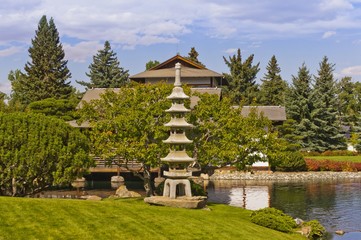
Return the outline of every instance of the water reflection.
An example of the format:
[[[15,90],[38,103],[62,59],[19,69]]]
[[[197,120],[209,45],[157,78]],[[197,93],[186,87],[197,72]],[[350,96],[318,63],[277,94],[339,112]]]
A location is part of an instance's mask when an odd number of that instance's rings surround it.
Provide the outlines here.
[[[280,182],[270,181],[260,182],[240,180],[235,181],[233,180],[211,181],[208,187],[208,191],[209,201],[221,203],[242,207],[253,210],[269,206],[277,208],[282,210],[289,215],[307,220],[317,219],[331,232],[341,229],[348,232],[344,237],[333,236],[333,239],[361,239],[361,179],[356,180],[311,181],[297,182]]]

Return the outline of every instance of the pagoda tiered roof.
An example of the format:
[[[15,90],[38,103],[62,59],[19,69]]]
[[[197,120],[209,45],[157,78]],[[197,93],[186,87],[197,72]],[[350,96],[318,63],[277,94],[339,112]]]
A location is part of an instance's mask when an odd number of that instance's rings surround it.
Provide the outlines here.
[[[172,131],[168,139],[163,141],[164,143],[175,144],[186,144],[194,142],[186,137],[185,132],[181,133],[172,133]]]
[[[186,122],[185,118],[183,117],[180,118],[172,117],[170,121],[171,122],[169,122],[165,124],[164,125],[164,126],[174,128],[191,128],[194,126],[191,124]]]
[[[179,151],[174,150],[170,150],[170,151],[166,157],[165,158],[161,158],[161,161],[163,161],[171,163],[189,163],[195,161],[195,158],[193,158],[189,157],[185,150]]]
[[[184,104],[185,103],[172,103],[172,106],[167,110],[165,110],[165,112],[174,113],[183,113],[190,112],[190,110],[185,107]]]

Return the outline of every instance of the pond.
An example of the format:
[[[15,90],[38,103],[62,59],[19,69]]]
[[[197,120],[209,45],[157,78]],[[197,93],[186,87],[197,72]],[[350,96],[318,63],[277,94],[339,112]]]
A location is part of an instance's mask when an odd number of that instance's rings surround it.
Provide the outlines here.
[[[308,220],[317,219],[324,225],[330,234],[329,239],[339,240],[354,240],[361,239],[361,179],[356,180],[328,181],[317,180],[319,181],[287,182],[268,181],[262,182],[258,181],[232,180],[224,180],[210,181],[208,187],[208,202],[222,203],[244,208],[254,210],[266,207],[274,207],[281,210],[295,218],[300,218],[304,220]],[[341,237],[333,233],[337,230],[343,230],[347,233]]]

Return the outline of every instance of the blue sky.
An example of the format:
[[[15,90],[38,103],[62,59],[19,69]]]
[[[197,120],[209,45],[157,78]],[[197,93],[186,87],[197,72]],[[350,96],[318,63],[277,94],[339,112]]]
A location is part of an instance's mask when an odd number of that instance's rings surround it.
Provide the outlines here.
[[[199,54],[199,60],[209,68],[220,73],[229,71],[222,59],[234,54],[239,47],[244,59],[254,53],[254,63],[260,62],[261,71],[258,75],[258,82],[262,78],[269,59],[275,54],[281,69],[281,76],[290,83],[292,75],[296,75],[299,67],[305,62],[312,74],[316,74],[321,60],[326,55],[335,66],[335,77],[351,76],[354,81],[361,81],[361,0],[259,0],[255,1],[243,0],[185,0],[181,1],[169,0],[110,0],[106,1],[86,0],[2,0],[0,12],[0,91],[10,93],[11,87],[7,77],[10,70],[23,69],[25,64],[29,60],[28,49],[42,14],[53,18],[58,29],[72,75],[71,82],[78,90],[83,90],[74,80],[89,81],[85,74],[94,54],[103,47],[105,40],[109,40],[113,49],[116,53],[122,67],[129,70],[131,75],[144,71],[146,62],[150,60],[164,61],[178,53],[187,55],[191,47],[195,47]]]

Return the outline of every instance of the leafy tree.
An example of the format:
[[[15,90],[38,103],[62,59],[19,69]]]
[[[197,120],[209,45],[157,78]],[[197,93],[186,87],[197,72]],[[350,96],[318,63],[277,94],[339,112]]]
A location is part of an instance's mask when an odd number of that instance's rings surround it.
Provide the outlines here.
[[[67,80],[71,77],[71,75],[67,66],[67,61],[63,59],[65,55],[59,39],[59,34],[52,18],[48,22],[45,14],[40,20],[36,34],[34,39],[32,39],[32,45],[29,49],[30,62],[27,62],[25,66],[25,75],[18,72],[12,73],[10,74],[15,74],[15,78],[12,83],[13,96],[23,104],[26,105],[32,102],[48,98],[63,99],[67,99],[73,91],[73,88]]]
[[[7,112],[8,110],[8,105],[6,104],[7,96],[6,94],[0,91],[0,112]]]
[[[202,66],[205,67],[205,65],[201,63],[198,59],[199,54],[198,53],[195,48],[196,47],[192,47],[189,53],[188,54],[187,58],[186,56],[185,58],[190,60],[195,63],[197,63],[197,64]]]
[[[267,70],[260,86],[260,103],[264,105],[285,106],[285,95],[287,88],[287,84],[282,78],[280,74],[281,70],[276,59],[275,55],[273,55],[266,68]]]
[[[277,132],[269,132],[265,129],[271,129],[271,123],[268,119],[253,112],[247,117],[241,117],[241,108],[233,108],[232,103],[229,99],[225,98],[219,101],[216,96],[207,94],[198,95],[201,99],[198,104],[191,113],[191,117],[192,123],[197,127],[193,130],[194,148],[194,154],[197,158],[200,165],[204,167],[209,165],[214,166],[224,166],[229,164],[235,166],[239,169],[243,169],[257,161],[265,161],[269,160],[271,164],[278,164],[275,160],[279,152],[288,150],[286,142],[277,138]]]
[[[54,116],[62,119],[66,121],[74,120],[77,116],[76,115],[75,109],[79,101],[76,94],[72,94],[74,95],[71,98],[67,99],[58,99],[50,98],[38,101],[33,102],[29,104],[27,109],[32,112],[37,113],[41,113],[47,116]]]
[[[337,117],[337,111],[338,107],[337,102],[337,92],[335,80],[333,79],[334,64],[329,63],[328,58],[324,57],[321,63],[318,72],[318,76],[315,76],[315,82],[311,97],[312,105],[311,118],[312,124],[311,128],[313,132],[311,143],[310,150],[320,151],[340,149],[345,149],[346,147],[344,135],[342,134],[341,129],[340,122]]]
[[[17,112],[8,114],[0,113],[0,195],[25,196],[41,191],[51,186],[64,184],[68,184],[77,177],[80,177],[92,164],[89,158],[89,148],[87,138],[77,129],[71,127],[61,120],[38,114]]]
[[[152,61],[151,59],[150,61],[146,63],[146,70],[148,70],[160,64],[160,62],[156,60]]]
[[[299,144],[303,150],[309,150],[311,144],[313,133],[311,126],[312,124],[311,119],[312,103],[311,98],[312,88],[311,90],[312,77],[308,69],[305,64],[301,64],[303,65],[299,68],[297,76],[292,76],[292,84],[287,92],[286,97],[286,106],[287,120],[285,124],[280,128],[280,130],[284,138],[291,142],[295,144]],[[288,132],[286,129],[287,127],[293,127]]]
[[[129,78],[128,70],[124,70],[123,68],[119,66],[120,64],[117,58],[116,54],[111,48],[109,41],[105,41],[104,45],[104,49],[99,50],[97,54],[93,58],[93,63],[89,65],[90,72],[85,74],[90,78],[90,83],[82,81],[76,81],[77,83],[86,87],[86,89],[97,88],[118,88],[128,83],[128,76]]]
[[[170,120],[164,111],[170,107],[170,102],[165,98],[171,93],[172,85],[162,83],[157,84],[134,84],[130,88],[124,87],[120,89],[118,94],[109,90],[98,100],[93,101],[87,104],[81,109],[82,120],[88,120],[92,126],[91,137],[93,154],[101,157],[109,162],[113,161],[120,166],[125,166],[135,174],[144,180],[144,186],[148,196],[154,194],[150,180],[150,167],[158,167],[160,164],[160,158],[166,156],[167,150],[167,146],[161,141],[166,139],[168,135],[167,130],[163,125]],[[141,164],[141,169],[131,169],[127,163],[135,161]],[[116,157],[121,157],[120,161],[115,161]]]
[[[239,48],[236,55],[231,56],[228,61],[224,56],[223,58],[226,64],[230,70],[230,74],[225,73],[224,76],[228,82],[229,86],[225,88],[225,95],[228,95],[234,104],[238,104],[249,105],[255,102],[257,96],[258,88],[255,80],[256,76],[259,71],[259,63],[253,66],[253,59],[254,55],[250,55],[243,63],[242,61],[241,50]]]

